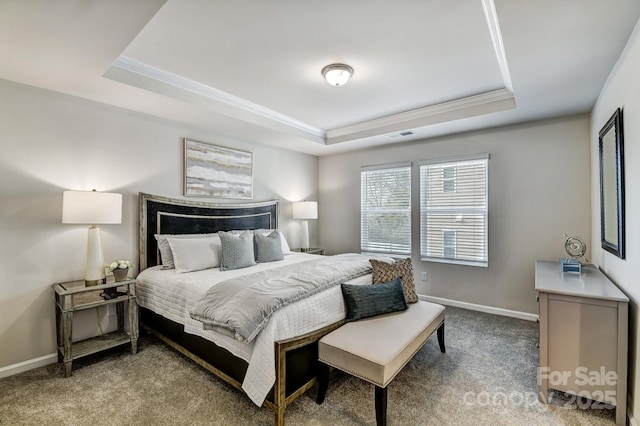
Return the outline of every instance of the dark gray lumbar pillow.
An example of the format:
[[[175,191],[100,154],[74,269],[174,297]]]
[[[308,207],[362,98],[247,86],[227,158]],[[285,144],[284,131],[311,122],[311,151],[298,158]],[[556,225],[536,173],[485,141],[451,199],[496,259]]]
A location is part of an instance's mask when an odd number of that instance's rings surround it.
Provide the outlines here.
[[[378,315],[392,312],[408,310],[408,305],[405,298],[401,278],[399,277],[386,283],[382,283],[373,285],[360,285],[342,284],[341,287],[347,310],[347,321],[353,321]]]

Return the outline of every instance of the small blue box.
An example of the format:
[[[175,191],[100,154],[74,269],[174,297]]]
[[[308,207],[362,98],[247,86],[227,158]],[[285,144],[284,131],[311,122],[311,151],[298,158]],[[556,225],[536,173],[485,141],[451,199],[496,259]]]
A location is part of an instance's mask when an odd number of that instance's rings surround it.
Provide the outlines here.
[[[581,263],[577,259],[571,258],[560,258],[559,261],[560,267],[560,271],[563,272],[575,273],[580,274],[581,272]]]

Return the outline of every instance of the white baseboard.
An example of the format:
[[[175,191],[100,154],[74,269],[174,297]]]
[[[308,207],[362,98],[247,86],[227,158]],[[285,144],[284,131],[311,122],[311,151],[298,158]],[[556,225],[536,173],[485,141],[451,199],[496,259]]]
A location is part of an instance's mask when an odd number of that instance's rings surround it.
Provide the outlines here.
[[[53,353],[37,358],[21,362],[0,368],[0,379],[6,377],[21,373],[32,369],[51,364],[58,362],[57,354]]]
[[[494,307],[463,302],[442,298],[423,295],[418,296],[422,300],[447,306],[457,307],[470,310],[510,317],[532,321],[536,321],[538,319],[538,315],[524,312],[517,311]]]

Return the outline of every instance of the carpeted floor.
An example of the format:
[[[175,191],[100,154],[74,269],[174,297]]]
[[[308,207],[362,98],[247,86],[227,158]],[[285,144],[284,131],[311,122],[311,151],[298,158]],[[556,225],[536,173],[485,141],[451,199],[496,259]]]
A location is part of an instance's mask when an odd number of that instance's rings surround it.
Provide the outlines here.
[[[140,352],[132,357],[126,347],[74,362],[73,376],[65,380],[61,364],[52,365],[0,380],[0,425],[273,425],[273,414],[267,409],[257,407],[239,392],[152,337],[146,335],[140,342]],[[547,406],[537,402],[536,368],[538,361],[536,323],[447,307],[446,332],[447,354],[441,354],[434,335],[389,386],[388,425],[614,425],[613,410],[595,410],[575,409],[584,403],[552,394],[552,403]],[[315,387],[287,408],[286,425],[375,425],[373,386],[336,370],[332,375],[326,400],[322,406],[315,403]]]

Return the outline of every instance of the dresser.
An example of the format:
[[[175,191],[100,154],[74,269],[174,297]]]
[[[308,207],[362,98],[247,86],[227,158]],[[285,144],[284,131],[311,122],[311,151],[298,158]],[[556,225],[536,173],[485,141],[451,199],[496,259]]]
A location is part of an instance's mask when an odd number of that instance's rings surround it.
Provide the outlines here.
[[[540,401],[547,402],[549,388],[586,398],[591,408],[602,407],[606,404],[616,406],[616,423],[623,426],[626,422],[628,325],[628,297],[593,265],[583,265],[581,274],[561,272],[558,262],[536,261],[535,270],[535,288],[538,294],[540,330],[540,368],[538,375]]]

